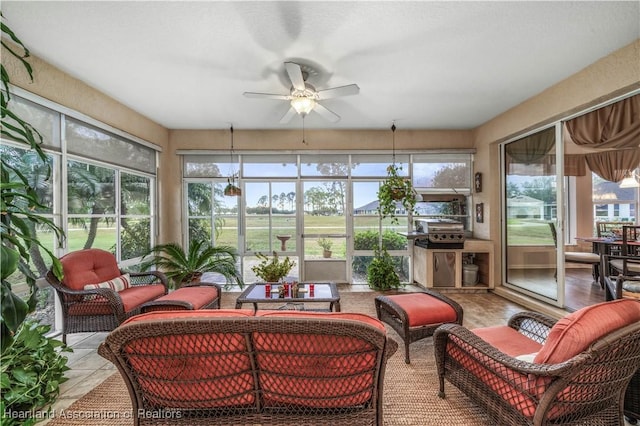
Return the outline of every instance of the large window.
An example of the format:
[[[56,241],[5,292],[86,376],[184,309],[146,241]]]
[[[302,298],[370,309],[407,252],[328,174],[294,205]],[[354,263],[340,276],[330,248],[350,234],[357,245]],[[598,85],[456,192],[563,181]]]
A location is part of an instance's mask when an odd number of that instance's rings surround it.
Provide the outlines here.
[[[57,256],[84,248],[99,248],[112,252],[123,267],[134,267],[141,256],[155,242],[155,192],[156,152],[149,144],[107,126],[17,89],[23,97],[13,94],[10,107],[35,127],[43,137],[43,147],[47,156],[47,164],[43,163],[33,152],[22,145],[3,138],[0,145],[0,154],[28,179],[44,205],[38,212],[58,225],[65,233],[65,240],[57,241],[51,232],[35,229],[38,239]],[[43,323],[54,325],[54,301],[52,289],[42,289],[39,293],[37,308],[33,315]],[[32,251],[32,269],[40,278],[45,275],[50,265],[47,256],[35,246]],[[23,295],[29,293],[24,278],[15,273],[11,278],[14,290]]]
[[[223,154],[201,155],[184,155],[185,200],[188,229],[185,233],[190,238],[207,238],[219,245],[223,240],[222,230],[230,230],[224,237],[225,242],[240,249],[244,279],[249,283],[255,279],[250,267],[256,262],[255,253],[279,253],[293,258],[298,264],[292,275],[304,274],[304,265],[324,261],[327,269],[346,264],[346,276],[350,283],[366,283],[366,270],[376,248],[383,247],[395,258],[397,271],[405,283],[411,281],[411,251],[407,239],[398,233],[411,229],[408,212],[398,214],[399,224],[392,224],[390,219],[381,220],[377,211],[377,193],[381,182],[385,179],[391,158],[388,153],[345,154],[341,153],[286,154],[247,153],[230,156]],[[413,154],[401,153],[395,156],[395,163],[402,166],[402,174],[420,185],[419,190],[426,193],[457,192],[463,195],[470,195],[472,155],[468,153],[427,153]],[[237,173],[242,189],[242,197],[222,197],[216,186],[226,181],[226,177]],[[465,216],[467,210],[464,205],[458,212],[436,212],[442,214]],[[238,216],[221,217],[223,211],[235,213],[239,210]],[[424,214],[433,213],[433,206],[423,206]],[[328,243],[330,250],[322,248]],[[220,204],[226,207],[215,210]],[[235,237],[236,244],[229,241]]]
[[[638,188],[621,188],[619,183],[607,181],[603,179],[596,174],[592,172],[592,179],[593,195],[592,197],[595,221],[606,221],[611,222],[626,221],[635,223],[637,219]]]

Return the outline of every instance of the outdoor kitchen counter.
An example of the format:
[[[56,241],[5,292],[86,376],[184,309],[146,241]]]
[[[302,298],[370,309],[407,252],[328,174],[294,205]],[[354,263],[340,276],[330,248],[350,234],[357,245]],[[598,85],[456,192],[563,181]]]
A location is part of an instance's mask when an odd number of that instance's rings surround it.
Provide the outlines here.
[[[413,278],[416,283],[426,288],[434,288],[438,290],[453,291],[469,291],[486,290],[494,288],[493,258],[494,250],[494,244],[491,240],[471,239],[465,239],[464,249],[427,249],[417,246],[413,246]],[[447,253],[447,257],[453,265],[452,272],[452,279],[448,282],[434,282],[434,271],[436,267],[434,253]],[[463,284],[463,258],[463,254],[473,254],[473,263],[478,266],[478,283],[474,285]]]

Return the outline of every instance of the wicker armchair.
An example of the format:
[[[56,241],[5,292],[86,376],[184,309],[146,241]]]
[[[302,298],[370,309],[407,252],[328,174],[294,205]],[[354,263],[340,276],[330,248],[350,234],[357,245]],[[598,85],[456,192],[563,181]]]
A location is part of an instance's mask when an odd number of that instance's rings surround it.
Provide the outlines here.
[[[558,321],[540,314],[524,312],[513,316],[507,326],[478,329],[471,331],[459,325],[447,324],[437,329],[434,335],[435,352],[440,382],[440,396],[445,398],[445,378],[487,411],[496,425],[623,425],[623,401],[626,387],[640,365],[640,301],[625,299],[589,306],[566,316]]]
[[[606,276],[605,280],[607,300],[612,300],[624,298],[631,298],[640,300],[640,276],[625,276],[620,274],[616,276]],[[636,424],[640,417],[640,370],[638,370],[632,379],[626,390],[624,401],[624,413],[631,424]],[[629,259],[622,257],[618,257],[626,262]],[[634,261],[638,262],[637,257]]]
[[[62,337],[65,344],[67,333],[111,331],[126,319],[140,313],[140,305],[167,294],[168,289],[166,277],[161,272],[125,273],[119,269],[115,257],[109,252],[99,249],[87,249],[69,253],[61,258],[64,276],[62,281],[58,280],[50,269],[45,278],[56,291],[62,305],[63,323]],[[114,287],[114,282],[121,283],[124,288]]]

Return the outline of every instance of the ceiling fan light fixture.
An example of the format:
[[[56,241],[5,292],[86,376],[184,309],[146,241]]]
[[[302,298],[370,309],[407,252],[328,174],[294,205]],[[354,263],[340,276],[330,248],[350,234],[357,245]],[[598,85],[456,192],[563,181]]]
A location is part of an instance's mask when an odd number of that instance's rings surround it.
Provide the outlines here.
[[[293,97],[291,100],[291,106],[295,109],[297,113],[301,115],[305,115],[311,112],[316,105],[316,101],[311,97],[303,96],[298,97]]]

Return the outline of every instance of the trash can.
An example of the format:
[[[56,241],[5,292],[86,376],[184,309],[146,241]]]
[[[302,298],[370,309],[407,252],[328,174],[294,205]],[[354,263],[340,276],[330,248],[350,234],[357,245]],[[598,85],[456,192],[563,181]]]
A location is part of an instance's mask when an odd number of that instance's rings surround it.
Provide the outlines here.
[[[463,269],[462,286],[475,286],[478,282],[478,266],[474,264],[464,264]]]

